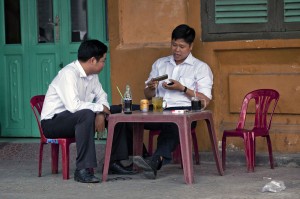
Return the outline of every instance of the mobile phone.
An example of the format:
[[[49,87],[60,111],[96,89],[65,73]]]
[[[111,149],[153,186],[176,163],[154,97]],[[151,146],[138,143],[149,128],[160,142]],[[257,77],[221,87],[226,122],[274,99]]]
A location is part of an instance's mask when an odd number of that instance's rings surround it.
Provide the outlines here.
[[[166,80],[167,85],[173,85],[175,83],[173,82],[168,79],[169,80]]]
[[[152,77],[152,81],[160,81],[164,80],[168,78],[168,75],[166,74],[164,75],[153,78]]]

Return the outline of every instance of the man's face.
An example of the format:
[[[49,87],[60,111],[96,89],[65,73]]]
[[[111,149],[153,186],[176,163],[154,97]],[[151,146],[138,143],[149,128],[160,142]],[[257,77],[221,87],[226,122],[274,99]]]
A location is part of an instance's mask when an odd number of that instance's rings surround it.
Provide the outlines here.
[[[92,65],[93,70],[93,74],[99,74],[102,70],[104,67],[106,59],[106,53],[105,53],[102,58],[101,57],[97,63],[97,60],[94,58],[92,61],[93,67]]]
[[[191,45],[187,43],[182,39],[178,39],[176,40],[172,40],[171,45],[172,52],[174,59],[177,65],[183,62],[187,57],[190,53],[192,49],[193,45],[192,43]]]

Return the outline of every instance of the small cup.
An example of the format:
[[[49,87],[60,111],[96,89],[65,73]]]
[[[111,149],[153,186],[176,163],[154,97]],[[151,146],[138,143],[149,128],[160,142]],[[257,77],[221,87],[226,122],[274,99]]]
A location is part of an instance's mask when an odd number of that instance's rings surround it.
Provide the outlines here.
[[[140,102],[140,110],[143,112],[148,112],[149,108],[149,101],[146,99],[142,99]]]
[[[205,109],[206,105],[206,101],[204,99],[200,99],[197,97],[192,97],[191,102],[191,110],[194,111],[203,111]],[[203,106],[201,105],[203,104]],[[203,100],[203,103],[202,102]]]
[[[163,111],[166,107],[166,101],[162,99],[164,98],[161,97],[152,97],[153,112],[163,112]]]

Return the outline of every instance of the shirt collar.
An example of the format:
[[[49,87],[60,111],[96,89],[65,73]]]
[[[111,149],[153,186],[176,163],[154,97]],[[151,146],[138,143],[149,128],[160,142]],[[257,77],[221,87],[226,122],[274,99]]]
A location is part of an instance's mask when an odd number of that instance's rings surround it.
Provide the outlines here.
[[[193,65],[194,58],[191,52],[187,57],[181,64],[184,64]],[[173,56],[171,56],[173,55],[169,56],[169,60],[168,61],[174,65],[176,65],[176,63]]]
[[[76,59],[75,64],[78,69],[80,73],[80,77],[83,78],[88,78],[86,79],[91,80],[93,77],[93,75],[89,75],[87,76],[83,68],[78,60],[77,61]]]

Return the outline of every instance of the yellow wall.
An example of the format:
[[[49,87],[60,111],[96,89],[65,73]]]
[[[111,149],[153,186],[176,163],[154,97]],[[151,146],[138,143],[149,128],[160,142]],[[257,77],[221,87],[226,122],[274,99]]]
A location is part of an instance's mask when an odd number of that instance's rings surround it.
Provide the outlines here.
[[[153,63],[157,58],[170,54],[170,39],[172,30],[179,24],[185,23],[195,28],[197,34],[193,50],[193,55],[209,64],[214,74],[213,99],[208,108],[212,110],[214,114],[215,129],[220,141],[224,129],[235,128],[242,99],[247,92],[260,88],[273,88],[279,91],[281,95],[273,120],[271,130],[271,136],[274,152],[300,152],[300,77],[300,39],[286,40],[262,40],[219,42],[201,42],[200,0],[120,0],[118,1],[108,1],[108,17],[111,58],[111,72],[112,94],[113,103],[120,103],[120,97],[115,86],[118,86],[123,92],[127,83],[132,86],[134,103],[139,103],[140,99],[144,98],[143,94],[144,82],[147,78]],[[199,123],[197,128],[198,140],[201,152],[210,150],[210,143],[203,123]],[[237,139],[229,139],[229,143],[241,150],[243,149],[243,143]],[[266,151],[265,139],[258,139],[257,146],[258,151]]]

